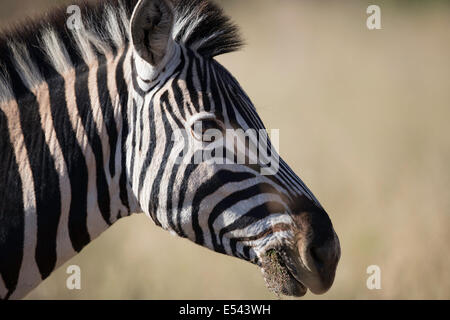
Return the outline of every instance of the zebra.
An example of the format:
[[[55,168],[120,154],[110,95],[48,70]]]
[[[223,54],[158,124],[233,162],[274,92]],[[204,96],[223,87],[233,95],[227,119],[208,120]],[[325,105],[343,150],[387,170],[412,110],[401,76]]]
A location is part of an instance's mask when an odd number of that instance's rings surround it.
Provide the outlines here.
[[[261,174],[262,163],[243,163],[212,161],[192,161],[196,152],[207,147],[192,126],[216,130],[266,130],[251,101],[237,81],[214,57],[241,49],[243,42],[238,28],[218,5],[206,0],[104,0],[96,3],[78,2],[80,22],[69,26],[65,8],[57,9],[39,20],[32,20],[0,34],[0,299],[20,299],[117,221],[134,213],[145,213],[159,227],[214,251],[248,261],[260,267],[268,288],[278,294],[302,297],[309,290],[317,295],[326,292],[332,285],[340,255],[340,244],[328,214],[304,183],[273,150],[268,157],[278,159],[278,169],[271,174]],[[253,142],[251,137],[243,144],[246,151]]]

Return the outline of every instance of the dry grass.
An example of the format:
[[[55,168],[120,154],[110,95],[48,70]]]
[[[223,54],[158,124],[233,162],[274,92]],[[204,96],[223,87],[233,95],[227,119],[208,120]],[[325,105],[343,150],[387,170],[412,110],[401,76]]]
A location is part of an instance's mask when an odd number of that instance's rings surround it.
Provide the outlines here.
[[[413,8],[382,6],[383,30],[371,32],[365,28],[365,9],[368,5],[363,2],[334,2],[292,1],[247,0],[244,5],[242,1],[222,1],[230,15],[238,22],[249,45],[241,52],[219,58],[239,80],[255,103],[268,128],[281,128],[281,154],[311,188],[329,212],[341,241],[342,256],[334,287],[325,295],[318,297],[308,293],[304,298],[371,299],[401,298],[406,299],[450,298],[449,246],[450,204],[448,193],[450,189],[450,136],[447,123],[450,116],[450,35],[450,8],[433,5]],[[82,291],[68,291],[65,287],[65,266],[27,297],[32,299],[111,298],[141,299],[164,298],[229,298],[242,299],[277,298],[266,289],[260,271],[250,264],[211,252],[159,230],[143,216],[136,216],[119,222],[69,263],[81,265],[83,278]],[[373,264],[380,265],[382,272],[382,290],[369,291],[366,287],[366,267]]]

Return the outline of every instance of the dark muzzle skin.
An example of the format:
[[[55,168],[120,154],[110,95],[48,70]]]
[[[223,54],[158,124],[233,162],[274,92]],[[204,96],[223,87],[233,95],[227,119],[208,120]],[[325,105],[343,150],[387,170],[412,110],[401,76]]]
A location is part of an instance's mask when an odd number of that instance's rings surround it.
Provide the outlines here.
[[[287,264],[288,269],[294,278],[308,288],[315,294],[321,294],[326,292],[333,284],[336,270],[341,253],[339,240],[334,230],[332,223],[324,209],[320,207],[315,207],[305,211],[301,211],[293,216],[297,228],[296,232],[295,247],[289,249],[291,258],[291,263]]]
[[[295,238],[279,247],[271,247],[265,250],[265,255],[261,263],[262,270],[268,287],[277,294],[300,297],[305,295],[308,289],[315,294],[322,294],[329,290],[334,281],[337,266],[340,258],[341,252],[339,241],[332,224],[325,210],[316,201],[311,201],[305,197],[301,197],[290,214],[294,223],[291,227]]]

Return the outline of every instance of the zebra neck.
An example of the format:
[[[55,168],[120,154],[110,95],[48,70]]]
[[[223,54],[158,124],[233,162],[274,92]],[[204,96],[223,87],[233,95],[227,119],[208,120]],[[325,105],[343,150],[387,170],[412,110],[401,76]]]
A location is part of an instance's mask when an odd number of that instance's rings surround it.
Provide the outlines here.
[[[124,144],[127,133],[123,113],[128,97],[126,75],[126,65],[127,49],[117,55],[101,59],[88,66],[82,66],[43,82],[33,88],[25,98],[0,104],[0,145],[4,151],[0,155],[0,238],[0,298],[21,298],[46,278],[59,266],[78,253],[89,243],[120,218],[131,214],[136,208],[127,184],[124,159]]]

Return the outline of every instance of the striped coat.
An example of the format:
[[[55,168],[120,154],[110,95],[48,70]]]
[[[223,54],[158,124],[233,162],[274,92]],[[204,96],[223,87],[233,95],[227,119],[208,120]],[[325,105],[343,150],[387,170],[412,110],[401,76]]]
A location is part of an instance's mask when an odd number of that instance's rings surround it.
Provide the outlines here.
[[[309,189],[277,154],[269,140],[262,144],[252,135],[241,137],[235,132],[265,132],[264,126],[249,98],[231,74],[213,58],[218,55],[239,49],[241,43],[237,28],[217,6],[205,0],[109,0],[94,4],[80,4],[74,7],[79,14],[68,18],[65,10],[57,10],[45,19],[23,24],[19,29],[3,33],[0,40],[0,298],[21,298],[120,218],[139,212],[147,214],[158,226],[213,250],[247,260],[260,266],[270,289],[284,294],[302,296],[309,289],[316,293],[323,293],[331,286],[340,254],[339,242],[328,215]],[[232,144],[215,149],[213,162],[196,156],[222,140],[219,133],[232,133]],[[245,163],[236,163],[226,150],[244,150]],[[203,134],[214,132],[216,139],[205,143]],[[262,147],[271,149],[260,160],[258,150]],[[270,174],[262,174],[274,162],[278,167]],[[198,137],[197,125],[202,128]]]

